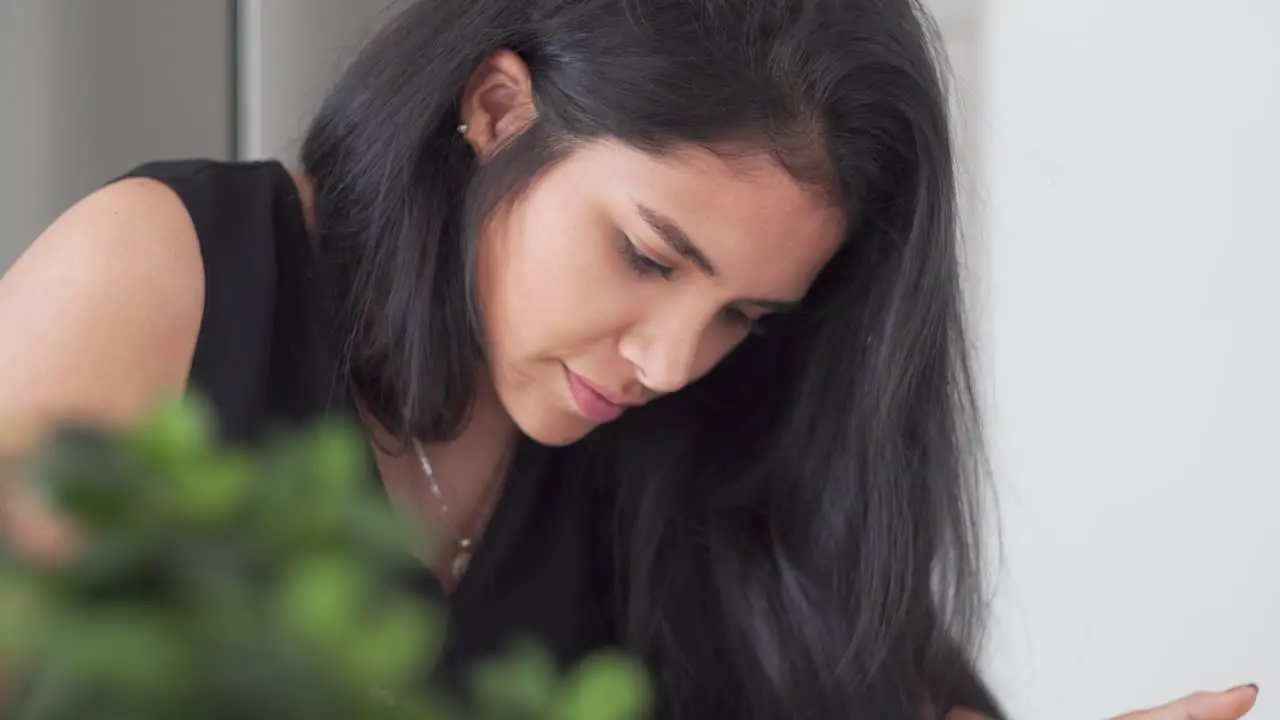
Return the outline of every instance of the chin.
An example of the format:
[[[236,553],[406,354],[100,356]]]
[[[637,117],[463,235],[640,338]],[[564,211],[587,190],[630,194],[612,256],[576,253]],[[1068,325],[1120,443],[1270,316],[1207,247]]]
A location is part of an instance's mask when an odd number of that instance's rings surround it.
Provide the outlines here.
[[[550,447],[562,447],[571,445],[581,440],[596,429],[597,425],[579,417],[569,417],[561,413],[531,412],[533,413],[511,413],[512,420],[523,434],[538,444]]]

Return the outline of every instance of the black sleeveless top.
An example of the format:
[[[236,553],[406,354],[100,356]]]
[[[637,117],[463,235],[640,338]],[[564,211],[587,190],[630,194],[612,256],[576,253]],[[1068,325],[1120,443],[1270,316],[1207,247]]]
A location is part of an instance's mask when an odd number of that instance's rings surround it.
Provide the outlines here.
[[[270,429],[336,415],[355,422],[354,410],[313,298],[310,243],[298,191],[288,171],[277,162],[230,163],[202,160],[147,163],[125,175],[161,180],[183,200],[195,226],[204,263],[206,298],[191,373],[191,387],[204,395],[217,411],[222,433],[228,440],[253,441]],[[619,611],[614,592],[611,543],[598,519],[611,516],[608,500],[558,476],[555,452],[525,440],[471,565],[451,597],[445,598],[432,572],[415,566],[407,582],[449,608],[449,630],[440,670],[446,682],[458,689],[468,667],[522,637],[538,640],[563,663],[574,661],[593,649],[617,644]]]

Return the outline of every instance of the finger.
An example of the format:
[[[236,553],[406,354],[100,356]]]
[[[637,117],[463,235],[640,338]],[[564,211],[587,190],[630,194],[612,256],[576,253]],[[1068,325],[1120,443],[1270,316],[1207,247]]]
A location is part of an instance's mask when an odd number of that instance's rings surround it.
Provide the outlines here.
[[[57,516],[31,492],[18,483],[0,483],[0,543],[7,543],[21,556],[41,564],[56,565],[69,561],[74,554],[78,543],[75,531],[69,522]]]
[[[1236,720],[1242,717],[1252,708],[1257,696],[1257,687],[1253,685],[1246,685],[1222,692],[1202,692],[1184,697],[1159,707],[1124,715],[1114,720]]]
[[[1255,685],[1245,685],[1224,692],[1212,693],[1198,693],[1183,700],[1186,720],[1236,720],[1242,717],[1252,709],[1256,701],[1258,689]]]

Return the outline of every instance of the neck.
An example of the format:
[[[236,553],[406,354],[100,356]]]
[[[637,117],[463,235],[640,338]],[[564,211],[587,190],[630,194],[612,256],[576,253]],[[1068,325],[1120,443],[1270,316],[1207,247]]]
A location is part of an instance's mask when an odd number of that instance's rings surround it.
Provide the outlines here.
[[[370,436],[382,481],[394,501],[417,517],[439,525],[451,535],[474,538],[482,533],[487,514],[501,491],[520,433],[487,383],[479,390],[466,426],[456,438],[447,442],[423,444],[448,509],[448,518],[439,515],[441,499],[435,499],[427,488],[418,458],[412,447],[399,448],[394,436],[361,408],[361,414]]]
[[[480,383],[466,425],[456,438],[447,442],[424,445],[425,449],[434,462],[438,458],[449,458],[449,464],[456,467],[461,482],[471,485],[503,481],[510,457],[519,439],[519,431],[501,404],[488,378],[488,373],[482,370]]]

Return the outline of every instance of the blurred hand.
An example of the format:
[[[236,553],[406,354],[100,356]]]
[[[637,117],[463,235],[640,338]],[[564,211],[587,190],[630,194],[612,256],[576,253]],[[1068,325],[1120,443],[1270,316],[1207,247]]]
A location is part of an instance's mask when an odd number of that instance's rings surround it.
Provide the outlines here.
[[[55,564],[68,560],[74,552],[76,545],[75,533],[69,523],[58,517],[25,486],[16,477],[5,477],[4,468],[0,468],[0,546],[8,545],[19,554],[37,562]]]
[[[1258,692],[1257,686],[1246,685],[1221,692],[1204,692],[1193,694],[1159,707],[1124,715],[1114,720],[1236,720],[1245,716],[1254,706]]]

